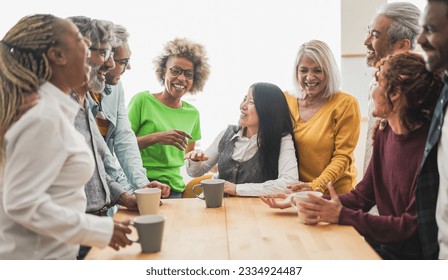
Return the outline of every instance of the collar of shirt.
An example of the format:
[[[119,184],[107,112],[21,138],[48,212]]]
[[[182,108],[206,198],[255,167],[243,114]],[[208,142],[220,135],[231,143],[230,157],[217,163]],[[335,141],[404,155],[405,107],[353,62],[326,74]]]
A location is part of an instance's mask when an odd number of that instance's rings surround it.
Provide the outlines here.
[[[257,134],[255,134],[250,138],[247,137],[243,135],[244,131],[244,127],[241,127],[235,135],[231,137],[230,141],[234,140],[235,138],[239,138],[239,140],[244,141],[256,141],[257,137]]]
[[[253,135],[252,137],[248,138],[243,135],[244,128],[240,128],[239,130],[230,140],[236,139],[235,143],[235,147],[233,152],[232,159],[238,162],[246,161],[253,157],[256,153],[258,151],[257,138],[257,134]]]
[[[107,84],[106,85],[103,91],[103,94],[108,95],[110,95],[112,92],[112,86]]]
[[[71,94],[72,99],[79,105],[79,108],[77,109],[80,109],[84,111],[88,108],[87,97],[84,99],[84,104],[81,104],[81,103],[76,92],[74,90]]]
[[[72,102],[67,94],[63,92],[57,87],[51,83],[49,82],[45,82],[45,83],[41,85],[39,89],[39,93],[42,95],[46,95],[51,96],[52,99],[55,100],[62,110],[70,120],[74,121],[75,118],[78,112],[80,107],[76,102]],[[52,94],[55,93],[57,94]]]

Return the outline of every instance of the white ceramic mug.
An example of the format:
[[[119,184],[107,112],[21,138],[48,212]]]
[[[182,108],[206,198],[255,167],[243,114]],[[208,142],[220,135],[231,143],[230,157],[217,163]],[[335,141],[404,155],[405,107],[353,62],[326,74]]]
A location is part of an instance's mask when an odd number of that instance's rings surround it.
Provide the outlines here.
[[[310,199],[309,200],[308,194],[312,194],[315,196],[322,197],[323,193],[315,191],[303,191],[299,192],[293,193],[290,196],[290,203],[297,211],[300,224],[301,223],[306,224],[305,220],[306,216],[298,210],[302,209],[299,205],[300,202],[304,201],[312,203],[314,202]],[[309,218],[313,218],[312,216]]]
[[[157,188],[143,188],[135,191],[135,192],[137,203],[138,208],[140,215],[153,214],[157,214],[159,209],[161,194],[161,190]]]

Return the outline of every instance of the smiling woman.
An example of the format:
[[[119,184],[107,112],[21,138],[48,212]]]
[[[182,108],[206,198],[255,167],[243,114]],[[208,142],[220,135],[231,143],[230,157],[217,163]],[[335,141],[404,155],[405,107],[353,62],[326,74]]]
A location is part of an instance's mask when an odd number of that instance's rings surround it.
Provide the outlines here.
[[[298,151],[300,183],[292,186],[292,190],[317,190],[323,192],[328,192],[326,186],[329,181],[333,182],[338,193],[344,193],[349,191],[356,185],[356,170],[354,164],[354,152],[358,139],[360,128],[360,112],[356,98],[344,92],[340,91],[341,79],[334,56],[326,43],[318,40],[312,40],[301,45],[295,61],[296,65],[294,73],[295,83],[302,93],[300,98],[287,94],[287,99],[296,124],[294,132]]]
[[[282,193],[286,192],[286,187],[298,181],[298,173],[293,136],[293,126],[290,112],[282,91],[278,86],[268,83],[255,83],[249,89],[240,106],[240,116],[238,126],[230,125],[219,134],[211,146],[204,152],[197,150],[187,155],[187,170],[190,176],[197,177],[201,176],[218,164],[218,178],[226,180],[223,191],[229,195],[240,196],[255,196]]]
[[[184,164],[184,154],[194,149],[196,141],[201,138],[199,112],[195,107],[181,99],[188,92],[193,93],[202,90],[208,78],[209,72],[208,60],[204,46],[189,40],[176,38],[166,44],[163,53],[155,59],[156,73],[159,81],[164,87],[162,92],[152,94],[148,91],[141,92],[134,96],[129,105],[128,113],[132,129],[137,137],[137,141],[142,155],[143,165],[146,169],[148,179],[159,181],[171,186],[170,198],[180,198],[185,188],[185,184],[179,170]]]
[[[108,245],[116,249],[131,244],[125,235],[131,232],[127,222],[115,222],[109,217],[100,217],[86,214],[86,200],[85,185],[94,173],[95,167],[92,154],[84,138],[74,127],[75,117],[80,110],[80,106],[70,100],[69,95],[73,89],[87,82],[89,68],[86,63],[90,41],[82,36],[78,29],[72,22],[47,14],[38,14],[24,17],[11,28],[0,42],[0,123],[1,127],[0,142],[0,173],[0,245],[0,259],[76,259],[80,244],[103,247]],[[27,95],[37,94],[41,97],[38,103],[20,116],[18,109]]]

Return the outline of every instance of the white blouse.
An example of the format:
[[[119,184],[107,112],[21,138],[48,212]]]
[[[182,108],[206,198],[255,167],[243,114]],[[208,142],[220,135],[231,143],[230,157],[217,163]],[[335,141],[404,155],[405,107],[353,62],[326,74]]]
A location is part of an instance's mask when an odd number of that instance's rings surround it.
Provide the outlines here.
[[[440,178],[436,210],[436,219],[439,231],[438,232],[438,240],[440,249],[439,252],[439,259],[448,259],[448,165],[447,161],[448,153],[448,109],[445,109],[445,113],[443,125],[441,129],[441,135],[440,139],[438,143],[438,152],[437,157],[438,169]]]
[[[248,183],[236,185],[236,193],[240,196],[255,196],[282,193],[286,193],[286,187],[299,181],[298,168],[295,150],[293,140],[291,135],[282,137],[278,165],[278,178],[274,180],[269,180],[262,183]],[[211,168],[217,164],[219,156],[218,149],[219,144],[226,130],[225,128],[215,139],[211,146],[204,151],[204,154],[210,158],[206,161],[198,162],[187,160],[187,173],[192,177],[198,177],[208,172]],[[242,135],[244,130],[240,129],[231,140],[238,138],[235,142],[235,148],[232,157],[232,159],[238,162],[243,162],[252,158],[258,152],[257,139],[257,135],[253,135],[250,139]]]
[[[112,236],[114,224],[112,218],[85,214],[86,200],[84,186],[93,174],[94,166],[93,157],[82,135],[76,131],[73,124],[75,116],[81,107],[48,81],[39,88],[40,101],[9,128],[5,136],[6,144],[5,148],[6,156],[4,165],[0,172],[0,259],[76,259],[80,244],[101,247],[107,246]]]

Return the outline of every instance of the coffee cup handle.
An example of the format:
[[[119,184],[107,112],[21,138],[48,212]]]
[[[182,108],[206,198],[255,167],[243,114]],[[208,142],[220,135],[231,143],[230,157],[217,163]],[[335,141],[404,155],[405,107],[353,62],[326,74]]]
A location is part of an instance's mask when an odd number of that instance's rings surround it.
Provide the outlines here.
[[[295,202],[294,197],[295,196],[291,195],[287,198],[289,198],[290,205],[296,209],[297,211],[297,207]]]
[[[200,199],[205,200],[205,198],[203,197],[198,196],[201,194],[197,194],[195,193],[195,189],[198,185],[199,186],[202,188],[202,185],[201,184],[197,184],[192,187],[192,191],[195,196]]]
[[[130,221],[129,227],[130,226],[132,226],[136,231],[138,236],[138,232],[133,221]],[[132,239],[128,237],[128,239],[134,243],[140,243],[140,238],[139,238],[136,240],[132,240]]]

